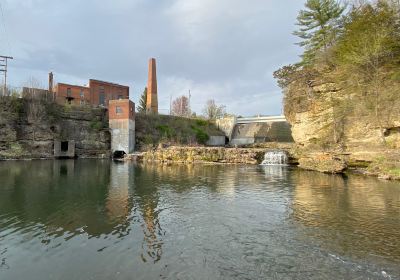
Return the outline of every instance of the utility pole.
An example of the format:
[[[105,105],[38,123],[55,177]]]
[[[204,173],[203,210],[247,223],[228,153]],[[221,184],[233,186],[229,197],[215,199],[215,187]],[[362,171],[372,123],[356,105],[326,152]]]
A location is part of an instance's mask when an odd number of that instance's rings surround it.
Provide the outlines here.
[[[191,91],[189,88],[189,101],[188,108],[189,118],[191,115]]]
[[[13,57],[5,56],[1,56],[0,54],[0,72],[3,72],[4,74],[4,80],[3,95],[6,96],[7,90],[7,75],[8,59],[13,59]]]

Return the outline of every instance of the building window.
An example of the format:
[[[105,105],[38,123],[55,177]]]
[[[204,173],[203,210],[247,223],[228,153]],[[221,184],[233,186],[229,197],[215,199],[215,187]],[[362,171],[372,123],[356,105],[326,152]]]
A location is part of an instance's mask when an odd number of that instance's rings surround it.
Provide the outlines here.
[[[67,88],[67,96],[70,97],[71,97],[71,88]]]
[[[80,91],[80,97],[83,98],[84,98],[84,92],[82,88]]]
[[[116,114],[121,114],[122,112],[122,108],[120,106],[116,106]]]
[[[118,99],[123,99],[123,95],[118,95]]]
[[[105,92],[104,86],[99,86],[99,105],[101,105],[105,106],[106,103]]]
[[[105,97],[104,93],[100,93],[99,98],[99,104],[104,106],[105,104]]]

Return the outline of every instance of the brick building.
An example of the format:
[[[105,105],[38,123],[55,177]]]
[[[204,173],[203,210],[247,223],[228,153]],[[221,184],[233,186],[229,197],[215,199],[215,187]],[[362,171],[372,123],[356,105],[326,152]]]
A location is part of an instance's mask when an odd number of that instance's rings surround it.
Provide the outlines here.
[[[84,105],[101,106],[108,107],[109,100],[129,99],[129,87],[113,83],[90,79],[88,86],[82,86],[59,83],[53,88],[54,98],[57,103],[61,104]]]

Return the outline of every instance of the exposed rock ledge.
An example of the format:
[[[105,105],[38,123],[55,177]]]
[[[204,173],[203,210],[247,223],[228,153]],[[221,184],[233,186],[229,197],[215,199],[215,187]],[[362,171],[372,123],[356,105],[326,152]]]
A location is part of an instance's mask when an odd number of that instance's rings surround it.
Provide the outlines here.
[[[327,153],[316,153],[309,155],[309,157],[303,157],[299,159],[299,167],[308,170],[313,170],[326,173],[342,173],[347,167],[346,161],[343,156],[338,155],[334,155]]]
[[[265,152],[272,149],[266,148],[235,148],[213,147],[184,147],[172,146],[174,147],[163,148],[150,151],[143,153],[141,157],[143,161],[172,162],[188,163],[201,162],[243,164],[258,164],[263,161]]]

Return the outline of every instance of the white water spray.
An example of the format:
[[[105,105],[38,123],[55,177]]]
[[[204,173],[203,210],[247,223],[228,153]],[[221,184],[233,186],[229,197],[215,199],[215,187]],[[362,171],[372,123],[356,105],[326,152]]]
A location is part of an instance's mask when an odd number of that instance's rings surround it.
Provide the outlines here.
[[[287,152],[277,150],[275,151],[269,151],[265,153],[264,159],[261,165],[286,165],[288,161],[288,157],[286,153]]]

